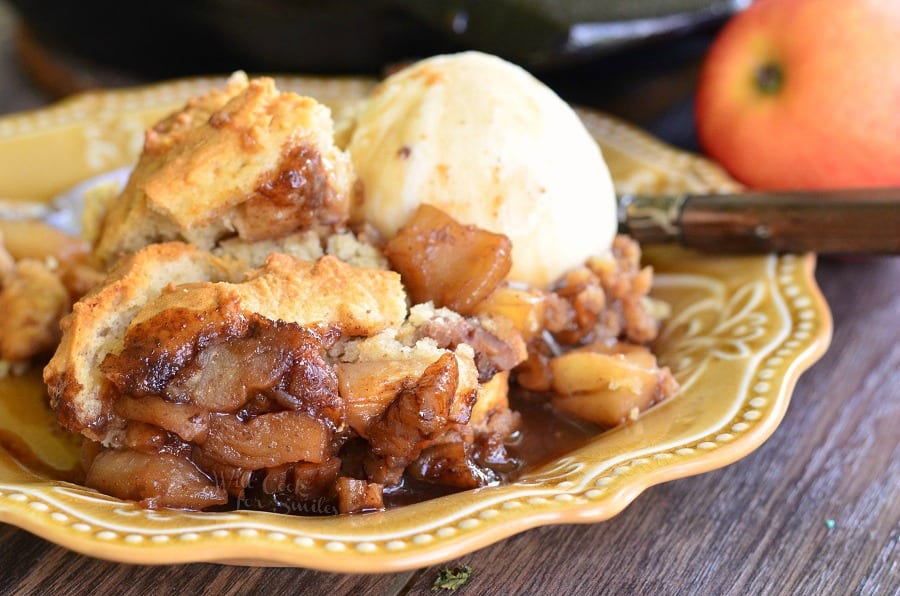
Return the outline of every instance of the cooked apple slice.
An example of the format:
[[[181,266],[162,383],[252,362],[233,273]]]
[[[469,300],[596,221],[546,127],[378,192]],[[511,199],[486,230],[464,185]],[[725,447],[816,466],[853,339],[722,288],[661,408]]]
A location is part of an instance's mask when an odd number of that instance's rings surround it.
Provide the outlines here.
[[[393,268],[401,274],[405,286],[414,303],[433,301],[436,306],[445,306],[463,315],[472,314],[472,309],[489,295],[505,279],[512,265],[511,255],[512,245],[507,237],[472,226],[462,225],[439,209],[429,205],[421,205],[398,234],[385,248],[385,253]]]
[[[363,437],[367,436],[367,430],[370,422],[382,415],[404,385],[420,377],[431,361],[424,359],[398,359],[391,360],[345,363],[339,363],[337,367],[340,394],[346,400],[348,408],[347,417],[349,426]]]
[[[479,386],[476,400],[471,412],[470,425],[477,427],[485,424],[491,413],[509,408],[508,394],[509,382],[509,370],[495,374],[491,380]]]
[[[618,342],[612,344],[600,343],[592,344],[552,359],[549,364],[553,375],[554,405],[561,410],[602,426],[614,426],[632,419],[655,403],[673,394],[677,389],[677,385],[667,368],[659,369],[655,356],[645,347]]]
[[[527,342],[537,335],[544,327],[544,318],[546,310],[546,294],[535,289],[525,290],[505,286],[499,287],[475,308],[475,314],[501,315],[510,320],[515,328],[522,334],[523,339]]]

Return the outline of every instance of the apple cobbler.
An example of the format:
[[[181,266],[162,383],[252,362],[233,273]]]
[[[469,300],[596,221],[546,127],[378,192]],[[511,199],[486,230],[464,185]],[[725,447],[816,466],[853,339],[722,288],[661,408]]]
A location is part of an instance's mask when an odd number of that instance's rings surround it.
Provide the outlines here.
[[[323,500],[342,513],[374,510],[420,497],[512,480],[531,463],[521,445],[553,442],[555,434],[542,435],[518,410],[552,421],[583,420],[591,433],[626,422],[677,391],[677,383],[646,346],[656,337],[664,306],[648,297],[653,271],[641,267],[639,246],[627,237],[611,235],[608,209],[591,204],[572,215],[571,181],[546,168],[539,172],[494,158],[473,140],[470,153],[460,152],[462,140],[448,141],[460,163],[417,129],[390,152],[383,149],[399,130],[376,134],[370,105],[361,109],[345,150],[335,144],[329,110],[312,99],[279,92],[270,79],[249,80],[239,73],[223,89],[195,99],[148,131],[144,150],[124,190],[106,207],[94,246],[52,269],[27,259],[0,259],[3,304],[42,286],[47,304],[21,337],[22,351],[4,347],[3,358],[20,360],[56,348],[43,374],[61,426],[85,436],[82,453],[86,486],[151,507],[202,509],[234,506],[251,496],[276,504]],[[415,117],[403,83],[430,102],[440,95],[449,107],[457,71],[493,69],[534,88],[545,124],[589,154],[573,161],[602,168],[587,178],[600,203],[612,201],[600,152],[583,144],[578,127],[551,97],[507,63],[465,53],[416,65],[386,80],[371,101],[392,97],[395,118]],[[510,197],[437,196],[460,185],[428,182],[432,165],[447,176],[465,177],[472,163],[488,163],[500,192],[508,180]],[[564,221],[598,214],[597,238],[527,262],[515,262],[566,241]],[[552,220],[518,213],[515,225],[532,227],[507,233],[502,212],[535,203],[535,214],[557,213],[544,204],[562,190],[564,211]],[[383,172],[371,177],[375,149],[381,151],[403,199],[393,198]],[[470,203],[493,200],[490,217],[479,218]],[[504,110],[503,101],[486,97],[493,110]],[[410,203],[409,188],[423,195]]]

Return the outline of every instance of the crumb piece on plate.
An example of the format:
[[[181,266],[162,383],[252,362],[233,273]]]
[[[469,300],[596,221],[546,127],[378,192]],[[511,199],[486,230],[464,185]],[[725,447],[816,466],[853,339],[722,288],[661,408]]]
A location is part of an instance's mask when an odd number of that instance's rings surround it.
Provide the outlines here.
[[[41,262],[29,259],[17,262],[14,271],[0,293],[0,358],[11,361],[23,361],[54,349],[60,338],[59,322],[71,305],[68,291],[57,275]]]

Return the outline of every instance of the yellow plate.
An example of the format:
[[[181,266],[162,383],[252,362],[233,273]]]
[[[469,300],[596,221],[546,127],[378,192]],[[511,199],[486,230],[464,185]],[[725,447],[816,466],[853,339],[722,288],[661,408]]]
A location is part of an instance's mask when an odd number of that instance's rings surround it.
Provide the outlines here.
[[[683,386],[682,392],[632,423],[599,436],[587,445],[527,475],[514,484],[469,491],[394,510],[363,515],[307,518],[257,512],[197,513],[171,510],[148,511],[61,480],[78,464],[74,441],[55,427],[36,370],[30,376],[0,380],[0,433],[10,451],[0,450],[0,519],[84,554],[126,562],[152,564],[206,561],[259,565],[286,565],[341,572],[384,572],[418,567],[456,557],[540,524],[599,522],[617,514],[648,486],[721,467],[750,453],[774,431],[785,411],[797,377],[825,351],[831,335],[831,316],[813,278],[814,256],[710,257],[670,247],[653,247],[644,255],[657,271],[654,294],[670,302],[674,310],[655,349]],[[135,160],[146,126],[190,97],[224,81],[220,79],[191,79],[139,89],[85,94],[44,110],[0,119],[0,197],[46,198],[80,180]],[[597,113],[582,111],[581,115],[603,149],[620,191],[666,192],[730,190],[738,187],[719,168],[700,158],[674,150],[623,123]],[[372,87],[369,80],[283,77],[280,87],[319,97],[341,117]]]

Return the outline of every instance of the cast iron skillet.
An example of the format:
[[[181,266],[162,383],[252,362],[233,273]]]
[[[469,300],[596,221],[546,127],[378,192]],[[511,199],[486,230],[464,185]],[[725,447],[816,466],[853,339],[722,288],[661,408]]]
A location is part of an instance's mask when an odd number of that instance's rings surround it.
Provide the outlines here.
[[[251,0],[81,0],[11,0],[34,34],[45,43],[106,64],[163,76],[170,76],[244,68],[255,71],[312,72],[376,72],[388,63],[469,48],[496,53],[532,69],[542,71],[581,62],[622,49],[685,33],[718,21],[749,4],[749,0]]]

